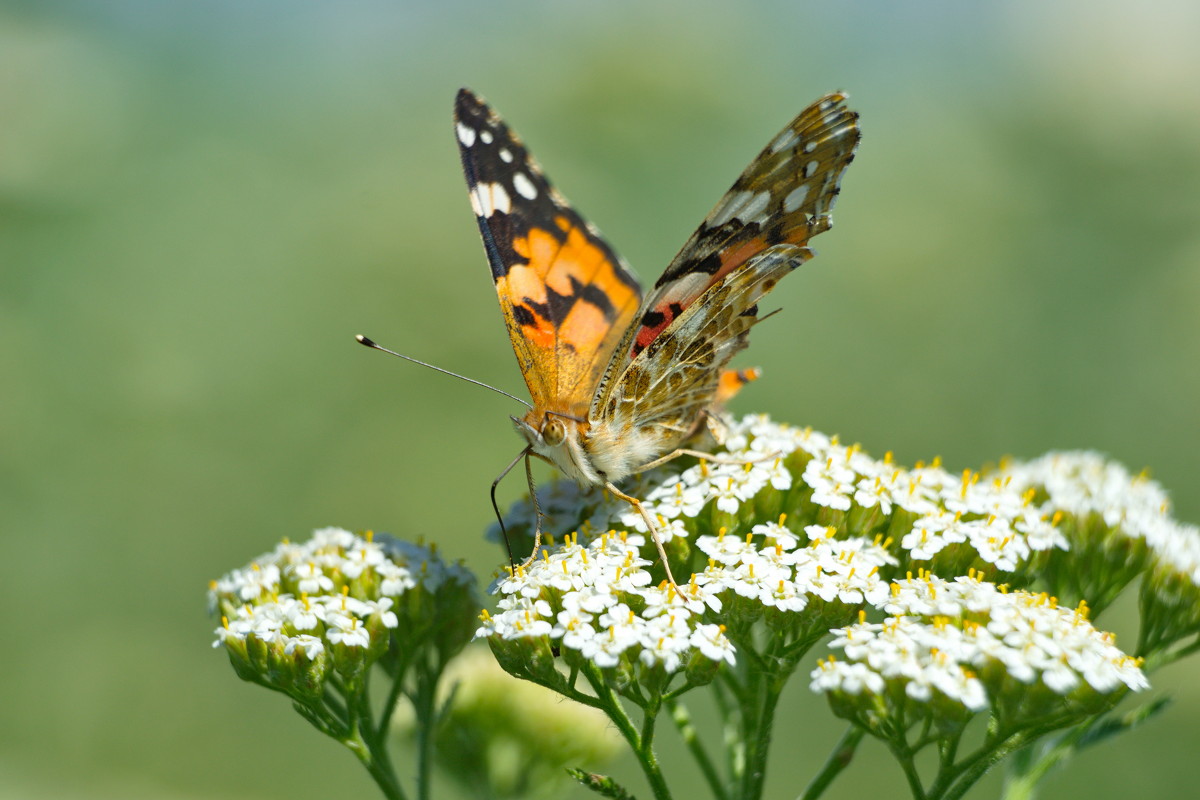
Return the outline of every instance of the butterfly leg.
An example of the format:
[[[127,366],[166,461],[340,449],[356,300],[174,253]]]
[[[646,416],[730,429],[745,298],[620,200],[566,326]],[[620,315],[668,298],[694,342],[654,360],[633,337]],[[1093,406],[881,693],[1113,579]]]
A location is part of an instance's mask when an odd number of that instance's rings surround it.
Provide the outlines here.
[[[525,452],[525,468],[530,499],[533,506],[535,523],[534,538],[534,545],[531,553],[520,565],[521,570],[527,567],[536,557],[541,545],[542,522],[542,513],[539,505],[533,480],[530,456],[532,451],[528,447]]]
[[[610,481],[605,483],[605,488],[616,497],[630,504],[640,515],[646,524],[665,570],[667,579],[676,592],[682,596],[683,593],[673,577],[665,550],[658,532],[657,526],[641,502],[636,498],[622,492]]]
[[[634,470],[635,474],[647,471],[682,456],[692,456],[712,463],[738,465],[758,463],[779,457],[782,454],[776,451],[754,458],[722,458],[711,453],[684,448],[679,448]]]
[[[508,554],[511,568],[515,575],[518,568],[513,554],[502,514],[499,509],[496,496],[496,491],[499,484],[524,457],[525,461],[528,489],[534,511],[534,534],[535,542],[531,555],[521,563],[520,568],[526,567],[535,558],[540,546],[542,529],[541,525],[542,517],[538,503],[530,465],[530,456],[537,456],[530,447],[526,447],[513,461],[508,464],[501,473],[492,483],[490,491],[490,498]]]

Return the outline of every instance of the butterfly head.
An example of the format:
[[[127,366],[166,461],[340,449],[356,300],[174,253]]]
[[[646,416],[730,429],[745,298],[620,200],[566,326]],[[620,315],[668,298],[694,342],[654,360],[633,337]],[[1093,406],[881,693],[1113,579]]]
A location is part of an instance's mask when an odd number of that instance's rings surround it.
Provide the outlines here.
[[[551,452],[563,448],[568,439],[575,439],[577,425],[582,421],[549,412],[541,412],[535,409],[523,418],[511,417],[517,430],[532,446],[534,451],[552,458]]]
[[[589,485],[603,482],[587,455],[581,441],[581,429],[587,425],[586,420],[556,413],[533,410],[523,418],[511,417],[518,432],[531,446],[532,452],[555,465],[566,475],[580,484]]]

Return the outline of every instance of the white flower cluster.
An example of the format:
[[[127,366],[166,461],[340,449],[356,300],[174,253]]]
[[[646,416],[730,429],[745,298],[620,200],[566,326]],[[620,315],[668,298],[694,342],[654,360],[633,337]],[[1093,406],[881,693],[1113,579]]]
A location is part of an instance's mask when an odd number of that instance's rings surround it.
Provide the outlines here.
[[[848,447],[811,429],[798,430],[777,424],[762,416],[749,416],[734,425],[726,463],[696,465],[652,488],[645,498],[650,513],[669,520],[682,516],[695,516],[710,499],[718,508],[731,514],[767,486],[782,491],[793,487],[792,475],[781,465],[786,458],[799,450],[810,456],[796,484],[811,491],[811,504],[832,512],[874,511],[879,522],[899,508],[915,518],[898,543],[913,561],[929,561],[947,547],[960,544],[970,547],[978,557],[1002,571],[1013,571],[1035,552],[1068,547],[1065,539],[1053,525],[1053,515],[1030,504],[1030,495],[1016,490],[1004,479],[981,481],[978,473],[951,474],[936,464],[909,469],[895,465],[890,458],[874,459],[855,446]],[[625,525],[645,530],[639,515],[627,511],[620,519]],[[756,458],[752,463],[735,463]]]
[[[693,581],[714,596],[726,591],[782,611],[802,612],[812,598],[853,606],[880,602],[888,596],[888,584],[878,576],[880,567],[897,564],[896,559],[879,543],[860,538],[835,539],[836,529],[815,525],[805,527],[805,534],[811,541],[807,547],[797,547],[798,537],[784,526],[781,522],[756,525],[744,539],[723,534],[699,537],[695,545],[710,558],[708,567],[693,577]]]
[[[1200,586],[1200,527],[1181,523],[1169,518],[1164,518],[1154,528],[1147,540],[1155,559],[1157,568],[1173,574],[1180,581],[1188,585],[1193,591]]]
[[[1128,526],[1130,535],[1141,535],[1170,509],[1170,501],[1163,487],[1143,474],[1134,476],[1122,465],[1091,451],[1049,452],[1033,461],[1005,465],[1000,474],[1011,479],[1013,485],[1019,492],[1031,488],[1044,490],[1052,507],[1084,517],[1094,513],[1101,515],[1109,527]]]
[[[811,507],[829,516],[857,514],[879,529],[899,509],[912,521],[898,535],[900,548],[914,561],[931,561],[946,548],[969,547],[974,556],[1002,571],[1013,572],[1033,554],[1054,548],[1067,549],[1067,541],[1055,526],[1053,511],[1033,505],[1028,483],[1019,483],[1006,474],[985,481],[974,471],[955,476],[936,463],[907,469],[894,464],[889,455],[881,460],[815,431],[778,424],[761,415],[751,415],[730,424],[725,452],[675,473],[671,464],[645,474],[638,485],[630,488],[658,524],[662,541],[686,534],[689,521],[709,516],[709,508],[731,516],[754,510],[753,501],[768,489],[777,493],[804,492]],[[642,516],[622,502],[579,489],[567,480],[544,486],[538,494],[548,534],[556,540],[577,530],[587,539],[615,525],[644,533],[648,530]],[[512,525],[533,526],[533,505],[523,500],[507,518]],[[788,469],[799,455],[803,461],[798,476]],[[849,533],[869,534],[851,527]]]
[[[367,623],[373,619],[389,630],[399,624],[393,608],[397,598],[418,585],[432,592],[449,581],[468,586],[475,580],[462,566],[446,564],[432,549],[386,537],[381,541],[363,538],[343,529],[327,528],[315,531],[311,539],[299,545],[284,541],[269,553],[211,583],[209,594],[210,608],[223,614],[223,625],[216,629],[215,647],[249,637],[283,647],[287,654],[300,653],[312,660],[330,644],[364,648],[371,643]]]
[[[485,616],[476,636],[496,636],[506,640],[549,637],[602,667],[616,667],[624,654],[648,667],[662,666],[669,674],[677,671],[697,654],[712,661],[734,662],[734,647],[720,626],[705,619],[719,617],[727,599],[737,596],[780,611],[799,612],[814,598],[851,605],[886,599],[888,586],[878,575],[879,567],[896,561],[881,545],[863,539],[835,540],[827,528],[811,525],[805,532],[814,541],[806,547],[798,547],[798,537],[779,523],[758,525],[745,538],[721,535],[698,538],[696,546],[711,557],[707,569],[693,575],[680,596],[666,581],[654,587],[647,568],[652,563],[641,555],[646,540],[639,534],[606,533],[585,546],[573,540],[499,583],[499,613]]]
[[[1124,689],[1141,690],[1149,686],[1137,660],[1124,654],[1114,644],[1111,636],[1095,629],[1082,611],[1059,608],[1045,595],[1017,591],[1009,593],[973,576],[949,581],[929,576],[893,583],[892,597],[883,607],[891,616],[881,623],[860,622],[835,631],[832,646],[845,652],[846,662],[829,657],[811,673],[813,691],[885,697],[888,685],[902,685],[907,698],[926,703],[937,698],[959,704],[971,712],[987,708],[992,699],[984,676],[997,676],[1027,685],[1039,684],[1060,697],[1083,690],[1101,695]]]
[[[505,640],[550,637],[602,667],[616,667],[624,651],[633,650],[645,666],[663,665],[669,673],[679,670],[694,649],[713,661],[733,661],[733,647],[718,624],[699,624],[699,614],[706,604],[720,608],[720,599],[695,583],[688,587],[686,600],[668,586],[654,587],[639,549],[646,543],[640,535],[605,534],[585,546],[572,540],[553,554],[548,553],[499,583],[498,590],[502,595],[496,616],[483,612],[483,623],[476,636],[496,636]],[[640,611],[632,610],[630,603],[638,604]]]
[[[1082,519],[1097,515],[1109,526],[1128,538],[1144,542],[1160,568],[1166,568],[1194,586],[1200,585],[1200,528],[1178,522],[1170,514],[1170,501],[1164,487],[1144,474],[1133,475],[1122,465],[1092,451],[1050,452],[1035,461],[1007,465],[1001,473],[1018,490],[1040,490],[1047,496],[1041,506],[1044,510],[1069,512]]]
[[[922,567],[923,573],[957,575],[978,566],[1022,578],[1035,556],[1072,547],[1060,525],[1065,515],[1101,514],[1106,523],[1132,530],[1180,572],[1200,579],[1200,533],[1169,518],[1165,493],[1155,484],[1093,454],[1056,453],[1025,464],[1007,464],[994,473],[950,473],[937,462],[906,468],[809,429],[796,429],[755,414],[729,424],[723,451],[697,463],[672,462],[644,474],[626,490],[641,500],[669,551],[682,558],[690,549],[694,574],[675,572],[683,591],[680,597],[668,585],[653,586],[648,570],[656,563],[643,516],[618,499],[559,480],[537,493],[549,535],[566,546],[544,549],[539,560],[497,585],[501,598],[496,616],[487,616],[477,635],[509,640],[543,636],[610,667],[622,657],[676,671],[696,650],[713,659],[732,660],[733,648],[714,624],[728,621],[721,608],[732,602],[756,604],[760,612],[802,613],[816,598],[848,607],[878,606],[887,600],[889,570]],[[507,521],[532,531],[533,507],[528,500],[514,508]],[[979,699],[970,681],[959,675],[957,697]],[[1043,680],[1060,687],[1066,679],[1046,665]],[[894,621],[888,629],[894,637],[907,632],[911,621]],[[828,668],[861,673],[861,666],[851,663]],[[688,543],[671,549],[676,537]],[[935,657],[946,664],[948,650]]]

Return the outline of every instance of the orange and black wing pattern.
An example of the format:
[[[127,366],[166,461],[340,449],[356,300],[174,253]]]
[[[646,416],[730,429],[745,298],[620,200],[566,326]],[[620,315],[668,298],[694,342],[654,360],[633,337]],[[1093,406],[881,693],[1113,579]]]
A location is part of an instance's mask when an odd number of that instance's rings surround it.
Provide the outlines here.
[[[634,322],[641,299],[640,285],[608,243],[552,186],[518,137],[481,98],[463,88],[455,101],[455,126],[465,177],[514,351],[536,409],[583,417],[595,390],[621,338]]]

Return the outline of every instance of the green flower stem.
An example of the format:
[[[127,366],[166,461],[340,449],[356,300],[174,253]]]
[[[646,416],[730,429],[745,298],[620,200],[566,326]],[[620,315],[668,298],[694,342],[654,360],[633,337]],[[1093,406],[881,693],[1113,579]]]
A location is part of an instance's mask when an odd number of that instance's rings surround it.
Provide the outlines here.
[[[565,685],[542,680],[535,676],[525,674],[522,678],[583,705],[606,712],[606,706],[601,700],[594,696],[578,690],[575,686],[576,681],[581,673],[580,669],[573,667],[568,681]]]
[[[652,754],[657,716],[661,708],[661,698],[657,695],[643,707],[643,722],[640,736],[641,746],[644,751]]]
[[[359,731],[355,731],[353,739],[342,741],[346,746],[351,749],[368,771],[387,800],[406,800],[406,797],[386,757],[380,758],[381,748],[364,740]]]
[[[704,746],[692,721],[690,713],[684,704],[675,699],[669,699],[666,704],[673,720],[688,750],[699,767],[712,793],[715,800],[728,800],[727,789],[712,760]]]
[[[351,725],[350,732],[340,740],[361,762],[388,800],[406,800],[406,797],[395,775],[386,750],[386,734],[382,735],[371,725],[369,705],[365,703],[365,691],[360,696],[361,702],[353,704],[351,708]]]
[[[417,800],[429,800],[433,763],[432,759],[436,727],[436,693],[439,675],[431,669],[418,669],[416,695],[412,698],[416,719],[417,747]]]
[[[941,800],[958,800],[994,765],[1015,751],[1029,744],[1038,735],[1028,730],[1013,735],[991,748],[983,749],[948,773],[945,781],[941,775],[927,796]]]
[[[349,711],[346,710],[346,706],[340,698],[339,700],[336,693],[326,690],[322,699],[322,705],[318,706],[310,706],[310,708],[317,708],[325,714],[334,717],[338,725],[344,728],[348,726],[350,719]]]
[[[730,694],[735,700],[740,694],[740,689],[736,684],[731,671],[722,670],[712,685],[714,698],[723,723],[723,741],[727,773],[731,776],[731,783],[740,772],[739,762],[737,758],[738,746],[738,730],[735,710],[736,704],[730,702]]]
[[[1093,736],[1097,727],[1105,723],[1106,717],[1100,714],[1062,733],[1034,759],[1030,747],[1020,751],[1013,760],[1002,793],[1002,800],[1029,800],[1036,795],[1036,786],[1050,771],[1076,754],[1083,742]],[[1017,746],[1031,744],[1038,737],[1034,734],[1025,736]],[[1013,748],[1007,748],[1005,754],[1013,752]]]
[[[758,800],[762,797],[767,766],[767,758],[775,712],[783,684],[774,674],[755,671],[751,674],[752,704],[743,718],[743,739],[746,750],[746,767],[742,777],[742,800]]]
[[[1075,730],[1060,740],[1047,752],[1030,765],[1026,765],[1020,772],[1010,772],[1003,787],[1001,796],[1002,800],[1032,800],[1036,795],[1036,787],[1048,772],[1070,756],[1076,744]]]
[[[620,701],[606,681],[600,668],[590,663],[583,668],[583,672],[596,695],[600,707],[606,714],[633,750],[657,800],[672,800],[671,794],[663,776],[656,757],[650,745],[651,741],[646,740],[629,717]],[[648,720],[651,732],[653,728],[653,719],[651,714],[647,711]]]
[[[775,715],[783,688],[796,667],[798,660],[784,656],[785,649],[781,642],[774,643],[764,655],[754,650],[751,640],[739,643],[739,651],[748,657],[750,668],[745,671],[746,682],[741,704],[741,719],[740,740],[745,754],[740,779],[742,800],[760,800],[764,791],[768,756]]]
[[[798,800],[816,800],[833,781],[851,762],[856,752],[857,747],[865,735],[866,730],[852,723],[830,754],[822,768],[805,789],[804,793],[799,796]]]
[[[347,729],[342,717],[332,714],[328,708],[321,701],[311,702],[303,702],[293,699],[293,706],[296,711],[318,730],[334,739],[341,740],[346,734]]]
[[[407,658],[399,658],[392,677],[392,683],[383,708],[379,729],[386,732],[390,729],[391,720],[403,690],[405,680],[410,664]]]
[[[891,749],[902,769],[914,800],[925,800],[927,796],[913,758],[913,752],[906,747],[902,749],[892,745]]]
[[[951,735],[949,739],[937,741],[938,754],[939,760],[939,773],[943,768],[954,768],[959,743],[961,740],[961,735]],[[922,743],[917,749],[920,749],[925,746],[924,742],[928,737],[928,733],[923,730],[921,739]]]

